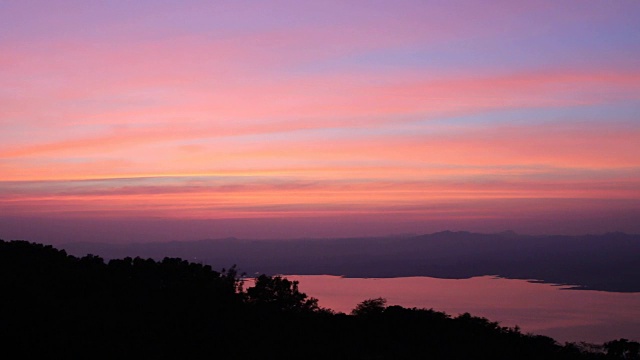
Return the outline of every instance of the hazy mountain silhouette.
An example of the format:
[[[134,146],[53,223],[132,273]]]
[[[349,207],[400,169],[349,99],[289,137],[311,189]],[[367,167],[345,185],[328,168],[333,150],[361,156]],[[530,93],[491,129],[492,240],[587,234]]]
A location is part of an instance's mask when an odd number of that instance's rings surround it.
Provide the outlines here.
[[[246,273],[287,274],[326,274],[353,277],[382,277],[427,276],[443,278],[465,278],[487,275],[495,275],[507,278],[535,280],[551,283],[576,285],[576,288],[621,292],[640,292],[640,236],[621,233],[577,236],[539,236],[519,235],[511,231],[494,234],[444,231],[432,234],[416,236],[394,236],[369,238],[308,239],[286,240],[245,240],[233,238],[184,242],[115,244],[71,243],[60,246],[72,254],[81,255],[91,253],[110,258],[137,256],[161,259],[167,256],[183,258],[220,268],[235,263]]]

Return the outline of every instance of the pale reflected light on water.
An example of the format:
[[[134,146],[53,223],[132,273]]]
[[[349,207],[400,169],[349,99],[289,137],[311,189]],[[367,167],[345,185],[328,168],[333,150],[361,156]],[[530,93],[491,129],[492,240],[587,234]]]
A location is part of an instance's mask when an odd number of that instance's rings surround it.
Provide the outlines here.
[[[521,331],[550,336],[561,342],[569,341],[573,342],[582,341],[598,343],[619,338],[626,338],[640,342],[640,293],[617,293],[583,290],[569,290],[561,286],[485,276],[466,279],[441,279],[426,277],[382,278],[347,278],[325,275],[286,275],[287,279],[299,281],[299,290],[319,299],[320,306],[347,313],[358,303],[368,298],[383,297],[388,300],[388,305],[400,305],[406,307],[429,308],[455,315],[466,312],[500,322],[502,326],[519,326]]]

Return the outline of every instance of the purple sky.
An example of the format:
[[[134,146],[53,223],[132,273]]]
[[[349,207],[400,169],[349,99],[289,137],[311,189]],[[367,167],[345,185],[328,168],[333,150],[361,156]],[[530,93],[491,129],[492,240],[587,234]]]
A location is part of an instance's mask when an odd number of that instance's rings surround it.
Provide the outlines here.
[[[234,236],[246,238],[356,236],[455,230],[577,234],[613,231],[640,232],[640,1],[317,1],[59,1],[0,1],[0,238],[49,242],[178,240]]]

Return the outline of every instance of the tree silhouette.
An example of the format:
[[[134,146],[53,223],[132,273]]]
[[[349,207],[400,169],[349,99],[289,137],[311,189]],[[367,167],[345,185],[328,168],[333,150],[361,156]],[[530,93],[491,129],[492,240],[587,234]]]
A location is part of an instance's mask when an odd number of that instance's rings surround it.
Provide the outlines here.
[[[575,344],[560,345],[548,337],[521,333],[518,329],[502,327],[497,323],[467,313],[454,317],[434,310],[387,306],[384,298],[367,299],[358,304],[349,315],[327,311],[318,307],[318,301],[299,291],[298,282],[279,276],[260,275],[253,286],[244,290],[235,267],[218,272],[205,265],[192,263],[178,258],[166,258],[161,261],[129,257],[106,262],[93,254],[78,259],[50,246],[22,242],[0,242],[0,346],[5,354],[21,354],[21,358],[198,358],[203,357],[233,359],[265,358],[296,359],[301,357],[341,359],[468,359],[473,358],[506,359],[626,359],[638,359],[639,343],[623,339],[608,342],[602,347],[606,352],[591,351]]]
[[[249,303],[272,310],[291,312],[311,312],[319,310],[317,299],[308,297],[305,293],[300,292],[298,288],[298,281],[291,281],[280,276],[271,277],[263,274],[256,278],[254,286],[247,289],[246,296]]]
[[[380,314],[386,309],[387,300],[381,297],[373,298],[365,300],[360,303],[352,310],[351,314],[357,316],[370,316]]]
[[[630,341],[627,339],[621,338],[621,339],[610,341],[604,344],[605,349],[609,358],[619,359],[623,359],[636,360],[640,359],[640,343],[634,341]]]

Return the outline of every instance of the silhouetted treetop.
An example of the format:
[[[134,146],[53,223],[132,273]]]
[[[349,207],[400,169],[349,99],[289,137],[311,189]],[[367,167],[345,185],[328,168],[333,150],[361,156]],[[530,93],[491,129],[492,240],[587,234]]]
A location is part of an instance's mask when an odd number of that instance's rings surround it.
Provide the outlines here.
[[[350,314],[358,316],[370,316],[380,314],[385,311],[386,307],[387,300],[383,298],[379,297],[380,298],[374,298],[365,300],[357,305]]]
[[[291,281],[280,276],[271,277],[266,275],[261,275],[255,279],[255,285],[246,291],[246,297],[249,304],[266,307],[273,311],[287,311],[310,312],[319,310],[317,299],[307,297],[307,295],[298,290],[298,281]]]

